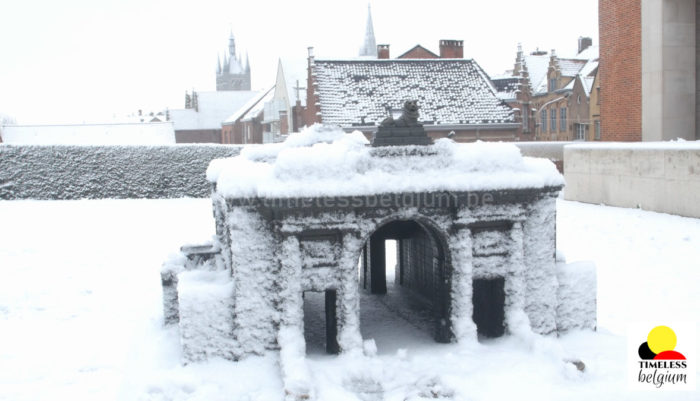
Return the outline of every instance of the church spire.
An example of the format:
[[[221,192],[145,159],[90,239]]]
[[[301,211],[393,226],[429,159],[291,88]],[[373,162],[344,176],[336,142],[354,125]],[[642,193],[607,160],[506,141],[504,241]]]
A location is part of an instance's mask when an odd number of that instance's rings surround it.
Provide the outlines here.
[[[374,34],[372,18],[371,13],[371,8],[368,2],[368,12],[366,29],[364,41],[362,48],[360,49],[359,56],[367,56],[377,58],[377,49],[376,42]]]
[[[229,41],[229,54],[230,58],[235,59],[236,55],[235,46],[235,40],[233,34],[233,33],[231,30]]]

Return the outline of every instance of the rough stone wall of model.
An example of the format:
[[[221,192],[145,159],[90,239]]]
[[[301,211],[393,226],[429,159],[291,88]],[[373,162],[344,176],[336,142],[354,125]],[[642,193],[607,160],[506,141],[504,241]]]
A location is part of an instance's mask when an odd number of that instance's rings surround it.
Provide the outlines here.
[[[523,157],[514,145],[499,143],[458,144],[446,138],[429,145],[371,146],[360,132],[346,134],[340,129],[316,125],[282,143],[247,147],[237,157],[212,161],[206,175],[212,188],[217,239],[208,246],[183,248],[183,255],[167,263],[163,273],[166,315],[169,322],[179,322],[181,340],[188,361],[215,355],[235,359],[280,348],[281,367],[299,391],[304,392],[303,291],[326,292],[327,351],[362,352],[359,301],[361,292],[380,294],[387,291],[383,240],[397,239],[399,246],[396,282],[424,299],[433,322],[433,337],[440,342],[472,343],[483,337],[528,333],[551,334],[573,328],[595,328],[595,271],[589,268],[569,268],[555,259],[555,205],[564,180],[549,160]],[[574,283],[585,283],[582,290]]]

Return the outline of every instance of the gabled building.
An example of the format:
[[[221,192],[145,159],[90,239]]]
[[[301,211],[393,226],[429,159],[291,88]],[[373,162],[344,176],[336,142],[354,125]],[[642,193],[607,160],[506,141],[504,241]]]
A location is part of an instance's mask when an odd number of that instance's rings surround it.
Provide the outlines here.
[[[260,94],[260,92],[250,91],[220,91],[198,92],[186,93],[185,109],[176,109],[170,110],[170,118],[174,125],[176,139],[177,143],[222,143],[222,124],[231,114],[240,109],[248,102]]]
[[[260,92],[222,122],[221,126],[222,132],[222,143],[227,144],[259,144],[263,143],[263,129],[262,125],[264,104],[272,99],[274,88],[273,86],[267,90]]]
[[[498,96],[514,108],[522,124],[523,139],[530,140],[597,140],[600,135],[600,120],[597,79],[598,63],[598,48],[593,46],[590,38],[580,38],[577,56],[570,58],[558,57],[553,49],[550,53],[537,50],[526,56],[519,45],[514,69],[502,76],[493,78],[492,81],[498,92]],[[593,105],[590,95],[596,91]]]
[[[254,144],[282,142],[295,126],[294,112],[297,105],[292,106],[281,60],[279,60],[275,85],[268,90],[259,94],[225,120],[222,125],[223,143],[242,144]]]
[[[398,117],[405,100],[418,100],[421,121],[430,137],[437,138],[451,136],[457,141],[492,140],[516,140],[519,127],[512,108],[497,97],[495,88],[486,74],[474,60],[461,58],[463,53],[463,41],[442,40],[440,46],[441,58],[415,58],[389,59],[389,45],[378,45],[378,59],[318,60],[313,56],[313,49],[309,48],[308,67],[306,124],[321,123],[336,125],[347,131],[360,130],[368,137],[372,136],[381,122],[389,116]]]

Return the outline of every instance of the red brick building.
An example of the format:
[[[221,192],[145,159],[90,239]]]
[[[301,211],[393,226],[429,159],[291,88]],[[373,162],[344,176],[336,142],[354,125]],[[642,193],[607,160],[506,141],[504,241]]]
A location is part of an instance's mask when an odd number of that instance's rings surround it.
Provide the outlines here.
[[[700,11],[699,0],[599,0],[600,60],[600,94],[602,139],[610,141],[663,141],[676,139],[693,140],[700,139],[700,104],[697,100],[700,93],[700,83],[698,79],[699,55],[697,44],[700,40],[700,26],[697,22]]]
[[[642,49],[641,30],[641,0],[599,0],[600,67],[601,139],[605,141],[642,141],[642,68],[641,53]]]

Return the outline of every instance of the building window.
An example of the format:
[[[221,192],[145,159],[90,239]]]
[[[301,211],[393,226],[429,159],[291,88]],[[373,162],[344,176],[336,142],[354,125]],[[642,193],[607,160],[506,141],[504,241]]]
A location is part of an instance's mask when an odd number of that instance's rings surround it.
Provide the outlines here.
[[[595,140],[600,140],[601,138],[600,120],[596,120],[594,123],[594,127],[595,131],[594,130],[595,136]]]
[[[565,132],[566,130],[566,126],[567,122],[566,115],[567,109],[565,108],[560,108],[560,124],[559,128],[560,132]]]
[[[575,140],[584,141],[585,139],[585,125],[583,124],[575,124],[575,129],[576,127],[575,134]]]
[[[545,109],[544,108],[541,112],[541,132],[544,133],[547,131],[547,110]]]
[[[557,120],[557,112],[556,108],[554,108],[550,110],[550,132],[555,132],[556,130],[557,124],[556,118]]]
[[[529,130],[529,105],[525,104],[522,108],[522,119],[523,131],[528,132]]]
[[[556,78],[551,78],[549,82],[549,91],[552,92],[556,90]]]

